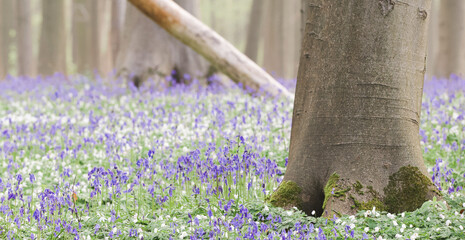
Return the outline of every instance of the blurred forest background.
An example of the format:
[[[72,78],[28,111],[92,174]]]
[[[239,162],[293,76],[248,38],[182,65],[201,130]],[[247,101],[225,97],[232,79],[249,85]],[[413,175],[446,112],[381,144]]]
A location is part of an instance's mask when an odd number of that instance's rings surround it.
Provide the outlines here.
[[[174,67],[189,75],[205,76],[208,71],[208,64],[193,52],[164,32],[124,0],[0,0],[0,78],[4,78],[7,74],[14,76],[27,76],[48,75],[57,72],[68,74],[90,74],[97,73],[105,75],[113,71],[119,72],[124,70],[144,75],[149,67],[159,75],[168,75]],[[274,76],[293,80],[297,73],[302,25],[301,0],[176,0],[178,4],[205,23]],[[462,75],[465,71],[465,32],[464,24],[465,0],[452,0],[444,1],[434,0],[433,9],[430,17],[429,46],[427,64],[427,76],[447,77],[452,73]]]

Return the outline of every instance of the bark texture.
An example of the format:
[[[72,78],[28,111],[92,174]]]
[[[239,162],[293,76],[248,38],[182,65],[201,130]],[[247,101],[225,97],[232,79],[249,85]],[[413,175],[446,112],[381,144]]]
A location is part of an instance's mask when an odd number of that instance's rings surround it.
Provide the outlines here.
[[[436,57],[438,53],[438,46],[439,38],[438,34],[439,28],[439,19],[438,15],[439,11],[440,0],[432,0],[431,14],[427,19],[429,22],[428,32],[427,55],[427,60],[426,75],[425,80],[431,80],[435,73],[435,67]]]
[[[13,35],[10,34],[13,29],[14,31],[16,24],[16,5],[14,0],[0,0],[0,7],[0,36],[1,40],[0,51],[0,56],[3,68],[3,75],[0,74],[0,77],[4,77],[8,73],[11,71],[12,65],[9,60],[10,49],[12,48],[15,43],[15,39]]]
[[[4,56],[5,48],[3,44],[3,35],[4,34],[3,29],[3,19],[4,18],[0,17],[0,81],[3,80],[4,77],[6,72],[5,68],[3,54]],[[2,2],[0,2],[0,6],[1,8],[5,7],[2,5],[4,3]]]
[[[124,16],[125,0],[115,0],[111,2],[111,26],[109,43],[111,48],[111,59],[112,57],[113,66],[115,66],[118,52],[119,52],[121,39],[123,31]]]
[[[220,36],[197,19],[169,0],[130,0],[130,2],[136,6],[160,26],[187,45],[203,56],[215,67],[236,82],[240,82],[249,87],[255,90],[261,89],[266,92],[275,96],[281,94],[288,97],[294,97],[290,92],[248,58]]]
[[[262,12],[264,4],[264,0],[253,0],[250,15],[249,25],[248,28],[246,46],[245,50],[245,54],[253,61],[257,62],[257,56],[259,47],[261,27],[262,23]]]
[[[17,0],[17,13],[18,21],[17,19],[18,28],[17,26],[18,60],[18,75],[23,76],[31,76],[35,74],[34,68],[33,47],[31,13],[31,9],[30,0]]]
[[[91,6],[90,4],[90,0],[73,0],[72,7],[73,10],[72,17],[73,48],[72,52],[73,56],[73,61],[77,68],[77,72],[81,73],[85,73],[91,71],[92,60],[89,49],[92,44],[91,33],[91,23],[90,10]]]
[[[452,74],[457,74],[463,76],[465,73],[465,50],[463,46],[465,46],[465,14],[464,16],[465,8],[465,1],[461,0],[441,0],[438,11],[439,23],[438,33],[439,39],[438,46],[438,50],[435,61],[435,65],[433,75],[440,77],[448,77]]]
[[[335,214],[353,214],[358,210],[375,206],[394,212],[400,211],[392,206],[393,202],[400,205],[402,210],[411,210],[417,208],[419,202],[423,202],[437,194],[424,165],[420,147],[419,126],[423,81],[425,70],[427,19],[431,0],[380,1],[362,0],[329,1],[325,0],[307,0],[307,19],[298,77],[291,135],[289,163],[283,181],[295,183],[301,190],[293,204],[309,214],[314,210],[321,215],[331,217]],[[392,200],[420,196],[414,204],[404,206],[402,201]],[[402,178],[407,172],[419,181],[410,184],[411,178]],[[424,191],[418,194],[411,191],[421,185]]]
[[[277,0],[271,0],[266,2],[265,6],[266,10],[264,33],[264,59],[263,68],[279,77],[290,78],[295,78],[297,74],[298,65],[300,53],[300,43],[301,35],[300,33],[301,17],[298,13],[301,8],[301,0],[289,0],[285,1]]]
[[[42,26],[40,38],[39,59],[38,70],[40,74],[48,75],[57,72],[66,73],[66,38],[65,15],[65,1],[43,0],[42,3]]]
[[[164,81],[166,75],[170,75],[174,69],[180,78],[186,74],[196,78],[203,78],[207,73],[209,65],[202,57],[173,37],[135,7],[130,4],[127,7],[122,47],[117,60],[117,69],[126,71],[134,75],[134,81],[136,85],[150,77],[157,82]],[[176,2],[182,7],[194,15],[197,15],[197,1],[189,0],[177,0]]]

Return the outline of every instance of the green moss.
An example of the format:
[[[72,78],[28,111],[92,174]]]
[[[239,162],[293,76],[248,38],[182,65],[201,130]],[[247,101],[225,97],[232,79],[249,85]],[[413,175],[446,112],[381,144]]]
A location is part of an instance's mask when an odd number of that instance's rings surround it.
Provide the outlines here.
[[[359,181],[355,181],[357,182],[353,184],[353,187],[357,193],[358,194],[362,195],[365,193],[362,191],[363,187],[362,185]]]
[[[354,202],[354,206],[353,204],[352,208],[356,208],[358,210],[372,210],[374,206],[379,211],[385,211],[387,210],[385,205],[379,198],[375,197],[369,201],[367,202],[360,202],[351,196],[351,197]]]
[[[329,178],[326,185],[325,186],[324,191],[324,195],[325,197],[324,202],[322,208],[325,209],[328,200],[332,195],[333,197],[333,189],[336,189],[337,185],[338,180],[339,182],[339,176],[337,173],[333,173]]]
[[[269,201],[273,206],[285,208],[289,208],[294,206],[298,207],[302,202],[300,195],[302,191],[302,190],[295,182],[291,181],[283,181],[279,186],[277,190],[273,193],[269,199]]]
[[[435,196],[439,196],[439,193],[433,183],[427,176],[423,175],[417,167],[407,166],[399,169],[399,171],[390,176],[388,185],[384,189],[385,198],[384,202],[388,211],[392,213],[398,213],[406,211],[413,211],[420,207],[425,202],[432,199]]]

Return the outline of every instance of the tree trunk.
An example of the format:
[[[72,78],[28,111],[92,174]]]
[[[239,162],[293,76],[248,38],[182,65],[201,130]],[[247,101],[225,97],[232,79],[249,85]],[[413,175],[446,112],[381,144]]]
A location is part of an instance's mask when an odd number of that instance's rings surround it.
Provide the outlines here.
[[[159,26],[153,23],[153,21],[132,5],[128,5],[126,12],[126,21],[124,29],[123,44],[117,60],[117,69],[127,71],[134,75],[133,79],[136,85],[150,77],[158,83],[164,81],[166,76],[171,74],[173,70],[177,71],[176,75],[179,81],[189,81],[189,79],[183,79],[184,73],[194,78],[204,78],[208,70],[208,64],[203,58],[186,46],[170,35],[163,29]],[[176,0],[182,7],[195,15],[197,11],[196,1],[188,0]]]
[[[288,3],[281,0],[269,0],[266,4],[266,9],[267,13],[265,17],[266,27],[265,25],[264,34],[265,38],[264,45],[264,58],[263,67],[268,71],[279,77],[284,77],[284,32],[284,25],[283,6]]]
[[[91,32],[90,7],[91,9],[90,0],[73,0],[72,26],[73,38],[73,61],[76,66],[78,73],[85,73],[91,70],[91,65],[90,46],[92,45]]]
[[[406,0],[402,2],[363,0],[330,1],[324,0],[308,0],[307,21],[297,83],[292,126],[289,162],[282,184],[271,197],[271,201],[275,206],[291,207],[296,206],[309,214],[313,211],[330,218],[335,214],[353,214],[358,210],[375,208],[392,212],[412,211],[439,193],[427,175],[420,146],[419,128],[422,92],[425,69],[427,18],[431,0]],[[290,189],[293,195],[283,195]]]
[[[434,75],[436,74],[434,69],[436,64],[436,57],[438,53],[438,45],[439,39],[438,35],[439,27],[439,16],[438,18],[439,10],[440,0],[432,0],[431,13],[429,19],[428,35],[427,52],[427,60],[426,75],[425,80],[431,80]]]
[[[15,17],[16,9],[16,5],[14,0],[1,0],[0,11],[1,24],[0,31],[0,38],[2,38],[0,48],[1,48],[0,53],[1,62],[3,62],[3,70],[4,74],[11,73],[12,67],[13,67],[9,59],[10,53],[16,41],[14,35],[10,34],[15,30],[16,24],[16,15]],[[0,75],[1,77],[6,75]]]
[[[38,70],[40,74],[48,75],[57,72],[66,73],[66,39],[65,16],[65,1],[43,0],[42,4],[42,26],[40,39],[39,58],[39,63]]]
[[[283,77],[290,79],[295,79],[297,75],[300,54],[301,40],[300,26],[301,22],[301,18],[299,14],[294,14],[299,12],[301,8],[301,0],[287,0],[285,4],[282,6],[283,16],[283,44],[282,46],[283,50]]]
[[[464,27],[465,18],[464,14],[465,10],[465,1],[461,0],[441,0],[440,3],[438,15],[439,19],[439,24],[438,33],[439,39],[438,52],[435,58],[435,66],[433,75],[448,78],[452,73],[461,75],[465,74],[465,50],[463,47],[465,44],[465,25]]]
[[[116,63],[116,60],[118,52],[120,48],[120,44],[122,35],[123,25],[123,16],[124,12],[123,12],[125,1],[126,0],[114,0],[113,2],[112,0],[111,13],[111,23],[110,38],[109,43],[111,47],[111,51],[112,65],[114,67]]]
[[[248,29],[246,46],[245,50],[245,54],[253,61],[257,62],[257,57],[260,39],[260,33],[262,18],[262,11],[264,4],[263,0],[253,0],[249,19],[249,24]]]
[[[0,81],[3,80],[4,77],[6,73],[6,69],[4,64],[4,60],[3,56],[5,51],[5,48],[3,44],[3,33],[4,35],[3,28],[4,28],[3,23],[3,16],[1,16],[0,19]],[[0,2],[0,7],[3,8],[3,2],[4,1]]]
[[[34,64],[33,51],[32,26],[31,17],[32,13],[31,9],[30,0],[17,0],[17,14],[18,18],[17,22],[18,26],[17,28],[18,56],[18,75],[23,76],[23,75],[30,76],[34,75]]]

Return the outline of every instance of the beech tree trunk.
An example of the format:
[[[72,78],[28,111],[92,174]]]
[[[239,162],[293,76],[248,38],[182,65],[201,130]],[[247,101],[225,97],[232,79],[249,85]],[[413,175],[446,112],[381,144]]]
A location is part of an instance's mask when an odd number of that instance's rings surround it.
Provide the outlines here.
[[[116,64],[116,59],[120,48],[122,33],[123,32],[124,14],[123,10],[124,8],[125,0],[114,0],[112,1],[111,10],[111,27],[109,43],[111,48],[112,67],[113,65],[113,68]]]
[[[3,28],[3,16],[0,16],[0,81],[3,80],[4,77],[6,73],[6,69],[4,63],[4,57],[3,57],[5,50],[5,48],[3,44],[3,33],[4,35]],[[4,8],[3,3],[3,2],[0,2],[0,7]]]
[[[3,68],[3,76],[0,72],[0,77],[4,77],[8,72],[9,74],[12,68],[12,65],[9,60],[9,55],[12,48],[16,41],[14,37],[10,32],[15,29],[16,25],[16,5],[14,0],[2,0],[0,3],[0,19],[1,17],[0,34],[1,41],[0,50],[0,56]]]
[[[437,54],[435,58],[435,65],[433,75],[447,78],[452,74],[464,76],[465,72],[465,24],[465,1],[461,0],[441,0],[439,3],[439,9],[438,14],[439,20],[439,24],[437,36],[439,41]]]
[[[92,43],[91,34],[91,23],[90,10],[91,6],[90,4],[90,0],[73,0],[73,6],[72,4],[73,11],[72,15],[73,51],[72,50],[74,64],[76,64],[77,72],[81,73],[85,73],[91,71],[91,65],[92,61],[90,51],[90,47]]]
[[[40,74],[48,75],[57,72],[66,73],[66,38],[65,15],[65,1],[43,0],[42,3],[42,25],[40,39],[38,70]]]
[[[173,37],[162,28],[156,24],[133,5],[129,4],[126,11],[126,19],[123,38],[123,44],[117,60],[117,69],[126,71],[134,75],[133,80],[136,85],[138,85],[149,77],[158,83],[165,81],[165,76],[170,75],[174,69],[178,81],[189,81],[192,79],[184,79],[185,73],[193,78],[200,78],[205,79],[208,69],[209,64],[199,55]],[[176,1],[181,7],[195,15],[197,11],[197,0],[178,0]]]
[[[393,1],[353,0],[336,1],[318,0],[307,0],[307,21],[297,83],[292,126],[289,161],[282,185],[272,194],[270,202],[277,206],[288,207],[296,206],[309,214],[314,210],[319,215],[330,217],[341,214],[353,214],[358,210],[375,208],[392,212],[411,211],[421,206],[423,202],[438,195],[436,188],[429,178],[422,157],[419,134],[420,112],[425,68],[427,19],[431,4],[431,0],[406,0],[401,3]],[[284,195],[289,189],[293,190],[293,196]]]
[[[277,0],[268,0],[265,7],[267,12],[265,19],[266,25],[264,29],[264,34],[265,38],[264,45],[264,59],[263,66],[265,70],[279,77],[284,77],[285,73],[284,72],[284,23],[283,8],[287,1]]]
[[[197,19],[189,14],[172,1],[168,0],[128,0],[136,6],[160,26],[187,45],[206,58],[214,66],[220,71],[229,76],[233,81],[242,83],[256,90],[261,89],[272,95],[277,95],[281,94],[290,97],[294,97],[291,93],[252,61],[212,30],[203,24]]]
[[[17,47],[18,55],[18,75],[23,76],[32,76],[34,73],[34,65],[32,33],[32,27],[31,16],[32,14],[31,9],[30,0],[17,0],[17,18],[18,16],[17,25],[18,23],[17,32],[17,37],[18,49]]]
[[[252,4],[252,8],[250,13],[250,17],[247,35],[247,39],[246,43],[245,54],[253,61],[257,62],[257,57],[261,33],[262,19],[262,14],[264,6],[264,0],[253,0]]]

